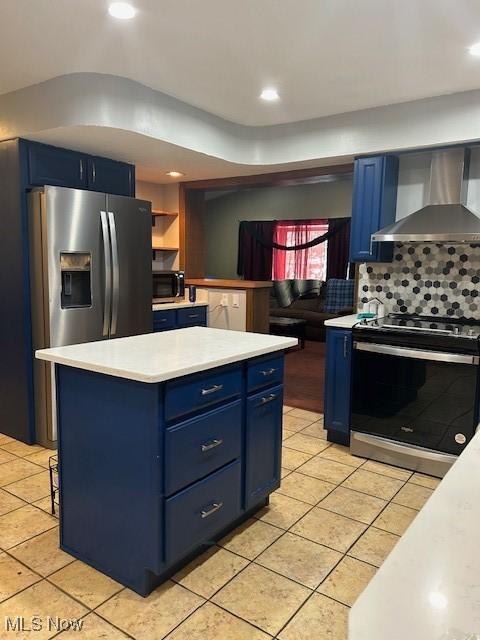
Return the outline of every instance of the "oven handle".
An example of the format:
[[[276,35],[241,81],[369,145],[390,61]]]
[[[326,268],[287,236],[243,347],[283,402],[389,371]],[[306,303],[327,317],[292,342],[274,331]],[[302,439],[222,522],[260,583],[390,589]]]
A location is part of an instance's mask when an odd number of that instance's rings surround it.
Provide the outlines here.
[[[396,356],[415,359],[474,365],[478,365],[480,361],[478,356],[465,355],[415,349],[411,349],[380,344],[357,342],[354,342],[354,349],[359,350]]]

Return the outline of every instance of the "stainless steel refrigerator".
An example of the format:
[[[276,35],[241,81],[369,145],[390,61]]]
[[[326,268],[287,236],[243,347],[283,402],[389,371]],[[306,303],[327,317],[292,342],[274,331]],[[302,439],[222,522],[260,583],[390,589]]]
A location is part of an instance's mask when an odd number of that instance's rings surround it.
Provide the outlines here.
[[[60,187],[47,186],[29,193],[29,226],[31,289],[32,331],[34,350],[152,332],[152,276],[151,203],[127,197]],[[46,446],[54,446],[56,441],[55,398],[55,386],[50,365],[34,359],[35,420],[37,441]]]

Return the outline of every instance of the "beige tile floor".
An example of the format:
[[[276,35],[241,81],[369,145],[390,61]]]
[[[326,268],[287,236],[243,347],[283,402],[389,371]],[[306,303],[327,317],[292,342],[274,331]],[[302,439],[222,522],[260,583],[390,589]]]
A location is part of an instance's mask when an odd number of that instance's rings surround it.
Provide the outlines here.
[[[346,448],[327,443],[321,414],[285,406],[282,487],[271,496],[270,504],[187,566],[145,599],[58,549],[58,520],[49,514],[48,451],[36,446],[30,447],[0,434],[0,639],[34,637],[39,640],[54,637],[114,640],[128,638],[147,640],[267,640],[272,637],[284,640],[346,640],[348,611],[435,488],[439,480],[352,456]],[[4,616],[34,615],[83,619],[83,631],[23,633],[4,632]]]

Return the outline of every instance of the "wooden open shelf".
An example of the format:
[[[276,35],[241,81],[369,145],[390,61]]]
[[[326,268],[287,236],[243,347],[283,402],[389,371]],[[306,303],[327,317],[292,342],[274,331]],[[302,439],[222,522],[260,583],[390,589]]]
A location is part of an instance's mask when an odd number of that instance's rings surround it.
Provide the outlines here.
[[[161,210],[158,210],[152,209],[151,214],[152,212],[152,216],[161,216],[172,217],[176,217],[179,215],[178,212],[173,212]]]
[[[169,247],[165,246],[153,245],[152,247],[153,251],[179,251],[179,247]]]

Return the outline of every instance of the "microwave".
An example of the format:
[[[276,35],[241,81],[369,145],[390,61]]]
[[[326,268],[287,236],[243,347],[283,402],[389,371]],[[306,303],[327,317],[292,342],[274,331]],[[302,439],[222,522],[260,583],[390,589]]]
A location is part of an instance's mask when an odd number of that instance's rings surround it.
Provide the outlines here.
[[[185,275],[183,271],[153,271],[152,275],[153,293],[153,303],[172,302],[185,297]]]

